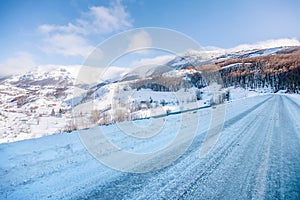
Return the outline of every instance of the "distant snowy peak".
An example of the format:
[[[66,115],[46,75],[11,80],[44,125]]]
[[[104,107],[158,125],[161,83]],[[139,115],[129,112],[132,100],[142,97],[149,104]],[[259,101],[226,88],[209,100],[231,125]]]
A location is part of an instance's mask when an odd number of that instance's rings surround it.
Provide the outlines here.
[[[228,49],[229,52],[236,52],[241,51],[252,50],[257,49],[255,50],[262,49],[268,49],[280,47],[287,47],[300,46],[300,42],[296,39],[292,39],[285,38],[281,39],[276,39],[264,41],[253,44],[245,44],[239,45],[233,48]]]
[[[214,54],[219,56],[222,54],[226,54],[240,52],[247,52],[255,50],[269,49],[276,48],[289,47],[300,46],[300,42],[296,39],[283,38],[281,39],[275,39],[263,41],[251,44],[243,44],[230,48],[222,48],[211,46],[204,47],[204,51],[209,54]]]
[[[20,75],[14,75],[5,79],[3,82],[4,82],[22,87],[27,87],[35,85],[36,86],[45,86],[49,85],[54,86],[56,85],[61,87],[61,86],[65,87],[69,85],[73,85],[76,79],[78,72],[80,68],[79,66],[59,66],[61,67],[55,66],[39,66],[28,72]]]
[[[293,48],[298,44],[293,42],[294,46],[283,46],[266,48],[246,49],[238,51],[228,50],[223,50],[201,51],[191,51],[181,56],[179,56],[165,64],[168,66],[173,69],[177,70],[189,68],[187,67],[191,66],[199,66],[215,62],[217,61],[218,62],[224,60],[236,58],[240,59],[243,58],[249,58],[263,56],[278,54]],[[288,44],[290,43],[285,43]]]
[[[132,80],[140,78],[147,77],[154,75],[159,75],[172,70],[177,70],[186,69],[190,67],[196,67],[204,65],[211,63],[223,61],[230,59],[234,59],[249,58],[276,54],[291,48],[295,46],[300,46],[300,43],[296,40],[281,39],[281,40],[269,41],[251,45],[242,45],[235,48],[229,49],[223,49],[211,47],[196,51],[192,50],[188,51],[181,55],[179,55],[163,64],[156,65],[152,64],[144,65],[142,67],[136,68],[130,71],[123,76],[122,80]]]
[[[184,69],[190,66],[199,66],[208,63],[213,57],[212,55],[205,51],[189,51],[187,52],[181,56],[178,56],[174,59],[165,64],[168,66],[173,69],[180,70],[180,69]]]
[[[289,47],[272,47],[274,48],[263,49],[259,49],[245,50],[234,52],[232,52],[226,53],[222,55],[215,58],[215,60],[224,60],[234,58],[248,58],[261,56],[265,56],[269,55],[276,54],[281,51],[286,49]]]

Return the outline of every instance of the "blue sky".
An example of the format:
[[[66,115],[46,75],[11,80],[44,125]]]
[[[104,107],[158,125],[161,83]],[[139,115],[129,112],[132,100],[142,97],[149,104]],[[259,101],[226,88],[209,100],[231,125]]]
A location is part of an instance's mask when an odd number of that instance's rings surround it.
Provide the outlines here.
[[[82,64],[87,52],[105,39],[116,33],[132,28],[145,27],[160,27],[173,29],[191,37],[203,46],[215,46],[223,48],[229,48],[240,44],[257,42],[270,39],[285,38],[293,38],[300,39],[300,28],[298,20],[300,16],[300,1],[294,0],[254,0],[250,1],[234,0],[221,1],[217,0],[138,0],[111,1],[97,0],[45,0],[41,1],[35,0],[1,0],[0,9],[0,42],[2,46],[0,53],[0,63],[2,74],[5,73],[4,68],[18,68],[17,65],[74,64]]]

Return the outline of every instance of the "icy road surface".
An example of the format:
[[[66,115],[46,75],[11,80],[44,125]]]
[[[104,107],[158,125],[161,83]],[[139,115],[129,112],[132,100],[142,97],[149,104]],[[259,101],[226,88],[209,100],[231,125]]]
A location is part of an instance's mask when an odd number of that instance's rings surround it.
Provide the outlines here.
[[[272,95],[254,97],[233,102],[227,104],[226,120],[218,142],[212,151],[205,158],[199,159],[199,152],[209,124],[211,108],[203,109],[196,112],[184,113],[191,118],[199,115],[199,124],[196,135],[192,144],[184,154],[170,166],[153,172],[139,174],[118,172],[103,165],[91,156],[81,143],[77,132],[0,145],[0,199],[142,199],[300,199],[300,105],[298,96]],[[125,149],[135,152],[150,152],[156,149],[163,148],[174,136],[178,122],[178,115],[165,117],[166,129],[157,137],[142,141],[130,140],[115,126],[96,127],[91,131],[97,131],[100,127],[113,136],[113,142]],[[167,159],[169,155],[165,154],[153,161],[159,162],[160,159]],[[192,125],[185,124],[186,131],[191,131]],[[142,124],[147,124],[149,120],[140,120]],[[125,158],[116,162],[126,162]]]

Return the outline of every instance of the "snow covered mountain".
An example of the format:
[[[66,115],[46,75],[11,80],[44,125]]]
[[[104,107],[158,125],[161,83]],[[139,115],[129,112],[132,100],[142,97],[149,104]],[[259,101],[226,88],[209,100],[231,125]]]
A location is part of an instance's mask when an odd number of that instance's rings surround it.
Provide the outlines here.
[[[54,68],[50,66],[46,67],[38,67],[34,70],[24,74],[11,76],[0,81],[0,96],[1,100],[0,105],[1,111],[0,116],[1,120],[1,141],[12,141],[35,137],[62,132],[64,131],[66,116],[65,114],[70,110],[71,105],[67,104],[65,100],[72,98],[73,88],[76,87],[74,84],[78,67],[64,67]]]
[[[108,124],[126,120],[130,120],[179,112],[183,110],[204,107],[214,104],[267,92],[283,92],[298,93],[300,82],[299,77],[300,71],[300,47],[273,47],[269,48],[233,51],[215,50],[204,52],[191,51],[177,57],[163,65],[141,67],[116,78],[92,83],[81,84],[77,79],[81,66],[63,66],[59,67],[49,66],[38,67],[34,70],[24,74],[7,77],[0,80],[0,142],[9,142],[80,129],[89,128],[96,125]],[[208,87],[215,82],[215,87]]]
[[[235,51],[230,50],[224,51],[226,50],[212,51],[200,51],[202,52],[192,51],[188,52],[182,56],[177,57],[166,64],[166,65],[175,69],[183,69],[190,66],[201,66],[209,63],[236,58],[236,59],[241,58],[249,58],[254,57],[271,55],[275,54],[281,50],[288,48],[289,47],[271,47],[273,48],[261,49],[255,49]]]

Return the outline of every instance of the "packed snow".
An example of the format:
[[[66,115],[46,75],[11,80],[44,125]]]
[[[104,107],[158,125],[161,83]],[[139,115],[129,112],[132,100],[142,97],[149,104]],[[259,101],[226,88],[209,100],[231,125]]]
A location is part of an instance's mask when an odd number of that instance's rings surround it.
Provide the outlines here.
[[[212,108],[207,108],[178,115],[172,115],[161,118],[139,120],[135,122],[137,126],[148,129],[152,119],[164,122],[165,126],[153,137],[145,139],[135,139],[123,132],[121,128],[133,126],[126,121],[115,125],[96,127],[91,129],[33,139],[12,143],[0,144],[1,156],[0,161],[0,199],[140,199],[159,199],[224,198],[228,199],[237,198],[266,198],[273,199],[277,197],[288,199],[299,199],[300,195],[299,187],[299,162],[300,142],[298,121],[300,117],[299,97],[295,95],[278,95],[255,96],[227,103],[225,123],[219,139],[211,152],[205,158],[199,159],[199,151],[210,123]],[[114,144],[129,152],[138,153],[146,153],[158,151],[164,148],[174,138],[184,116],[186,120],[182,130],[187,132],[196,130],[196,134],[191,145],[183,155],[169,166],[160,170],[142,174],[126,173],[114,170],[102,164],[92,157],[81,142],[80,137],[90,133],[95,134],[101,130]],[[160,156],[149,161],[134,164],[124,158],[115,162],[133,167],[147,165],[169,158],[169,153],[165,152]],[[188,124],[198,117],[197,130],[193,124]],[[185,142],[177,144],[179,148]],[[109,154],[109,148],[103,155]]]

